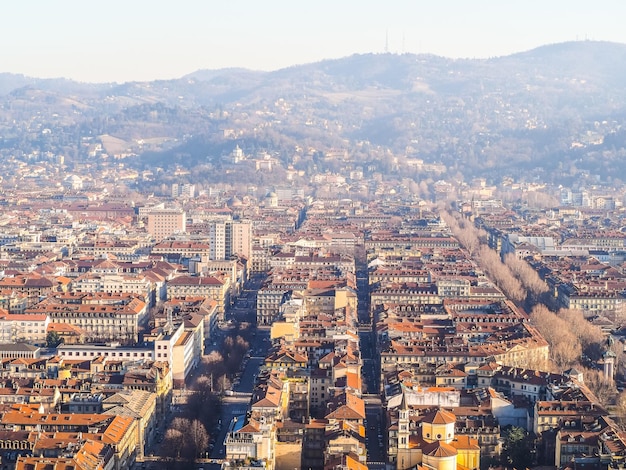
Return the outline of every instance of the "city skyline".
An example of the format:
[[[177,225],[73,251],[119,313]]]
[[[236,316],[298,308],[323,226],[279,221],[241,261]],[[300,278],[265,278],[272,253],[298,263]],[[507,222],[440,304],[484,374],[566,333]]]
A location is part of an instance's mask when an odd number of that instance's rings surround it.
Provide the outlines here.
[[[274,70],[295,65],[348,56],[357,53],[425,53],[454,58],[485,58],[522,52],[547,44],[586,39],[626,43],[626,33],[618,21],[626,11],[626,4],[613,0],[590,3],[585,1],[554,1],[546,4],[536,1],[513,4],[495,4],[486,0],[471,2],[452,0],[437,3],[401,1],[387,3],[347,0],[336,4],[325,0],[309,4],[275,1],[258,3],[247,0],[231,2],[203,2],[187,0],[178,3],[137,1],[83,2],[68,0],[59,9],[59,4],[37,0],[27,3],[14,2],[5,6],[0,37],[5,46],[2,72],[22,74],[37,78],[53,78],[62,77],[85,82],[126,82],[178,78],[197,70],[240,67],[258,70]]]

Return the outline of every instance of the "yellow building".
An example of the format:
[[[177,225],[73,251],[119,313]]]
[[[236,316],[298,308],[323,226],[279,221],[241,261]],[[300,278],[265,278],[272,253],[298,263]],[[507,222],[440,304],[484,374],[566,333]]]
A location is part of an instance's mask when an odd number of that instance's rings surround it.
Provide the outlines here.
[[[273,340],[280,338],[284,338],[287,342],[291,343],[292,342],[300,337],[300,333],[298,324],[282,321],[274,322],[271,327],[270,337]]]
[[[428,468],[437,470],[478,469],[480,461],[480,448],[477,440],[468,436],[462,436],[456,437],[454,431],[456,420],[454,413],[442,409],[438,409],[424,415],[421,420],[421,433],[411,433],[410,411],[405,395],[403,394],[397,426],[397,445],[396,466],[397,470],[404,470],[422,465]]]

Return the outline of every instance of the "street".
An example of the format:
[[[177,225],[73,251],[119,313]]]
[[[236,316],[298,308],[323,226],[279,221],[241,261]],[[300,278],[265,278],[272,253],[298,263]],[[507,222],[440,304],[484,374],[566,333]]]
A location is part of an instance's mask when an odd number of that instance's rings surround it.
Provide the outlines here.
[[[380,404],[366,404],[366,415],[367,423],[366,436],[367,458],[368,462],[386,462],[386,435],[383,431],[382,410]]]
[[[226,456],[224,443],[230,422],[235,418],[233,417],[245,415],[248,409],[248,404],[244,403],[226,403],[222,403],[221,422],[215,441],[215,445],[210,455],[211,459],[222,459]]]
[[[246,395],[242,396],[237,394],[248,394],[253,391],[256,378],[263,363],[270,344],[268,330],[257,330],[250,342],[250,351],[253,356],[244,361],[243,370],[239,372],[239,377],[233,385],[232,389],[236,394],[232,396],[225,396],[222,403],[221,424],[211,454],[211,458],[216,459],[222,459],[226,456],[224,443],[229,425],[234,417],[245,415],[248,410],[250,397]]]

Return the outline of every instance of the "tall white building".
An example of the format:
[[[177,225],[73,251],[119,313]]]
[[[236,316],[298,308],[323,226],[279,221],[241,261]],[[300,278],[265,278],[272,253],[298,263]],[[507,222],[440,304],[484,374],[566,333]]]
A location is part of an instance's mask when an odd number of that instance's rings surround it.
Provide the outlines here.
[[[229,220],[227,221],[215,221],[210,223],[209,228],[210,250],[210,260],[220,260],[229,259],[233,256],[238,255],[250,259],[252,251],[252,235],[250,222]]]
[[[216,221],[211,223],[209,227],[210,249],[210,260],[222,260],[226,259],[226,227],[229,222],[221,221]]]
[[[251,223],[246,221],[231,221],[228,226],[230,230],[230,234],[227,234],[227,238],[230,242],[230,247],[227,247],[227,253],[229,256],[236,255],[243,256],[250,260],[252,249],[252,236]]]
[[[172,198],[184,198],[191,199],[195,197],[195,185],[187,183],[183,184],[174,183],[172,184],[171,193]]]

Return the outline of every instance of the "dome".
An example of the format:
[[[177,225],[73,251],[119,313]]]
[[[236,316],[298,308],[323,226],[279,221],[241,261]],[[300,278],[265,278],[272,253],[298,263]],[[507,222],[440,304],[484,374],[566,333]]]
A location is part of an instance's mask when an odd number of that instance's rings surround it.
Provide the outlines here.
[[[237,196],[233,196],[228,202],[228,205],[231,207],[240,207],[242,206],[242,202]]]
[[[436,441],[423,447],[423,454],[431,457],[435,457],[442,458],[456,456],[458,451],[452,446],[443,442]]]
[[[434,443],[427,445],[423,448],[423,463],[425,467],[440,470],[457,470],[457,457],[458,453],[456,449],[450,445],[442,442],[434,442]]]
[[[454,429],[456,422],[456,416],[451,412],[439,409],[424,416],[422,420],[422,437],[425,441],[430,442],[442,441],[443,442],[450,443],[454,438]]]
[[[456,421],[456,417],[453,413],[443,410],[439,409],[429,414],[425,415],[422,421],[423,423],[436,424],[454,424]]]

